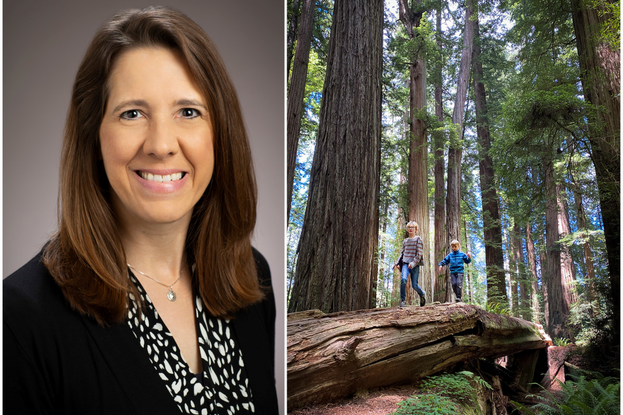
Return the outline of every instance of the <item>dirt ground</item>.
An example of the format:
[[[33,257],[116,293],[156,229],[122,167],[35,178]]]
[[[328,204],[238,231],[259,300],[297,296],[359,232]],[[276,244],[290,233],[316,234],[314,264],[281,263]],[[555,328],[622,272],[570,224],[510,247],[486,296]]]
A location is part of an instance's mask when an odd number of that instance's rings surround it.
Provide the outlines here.
[[[366,392],[358,392],[353,398],[337,401],[333,403],[314,406],[291,411],[287,414],[299,415],[387,415],[394,411],[398,408],[398,402],[406,399],[412,395],[417,391],[416,387],[412,385],[406,385],[388,388],[384,388]]]

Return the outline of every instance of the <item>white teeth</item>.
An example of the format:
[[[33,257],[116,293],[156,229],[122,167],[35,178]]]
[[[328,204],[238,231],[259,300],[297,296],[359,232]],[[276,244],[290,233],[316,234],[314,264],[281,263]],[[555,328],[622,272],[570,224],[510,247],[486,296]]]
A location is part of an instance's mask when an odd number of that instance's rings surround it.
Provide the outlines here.
[[[169,175],[154,175],[150,173],[143,172],[139,172],[140,176],[144,179],[149,181],[162,182],[167,182],[181,180],[183,173],[180,172]]]

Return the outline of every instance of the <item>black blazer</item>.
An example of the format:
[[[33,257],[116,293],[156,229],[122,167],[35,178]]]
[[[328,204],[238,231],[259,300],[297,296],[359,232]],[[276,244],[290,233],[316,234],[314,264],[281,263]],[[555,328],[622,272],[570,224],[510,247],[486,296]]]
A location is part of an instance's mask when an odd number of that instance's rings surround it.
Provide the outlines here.
[[[81,415],[104,414],[180,414],[179,409],[153,367],[147,355],[137,342],[127,324],[121,323],[103,329],[93,319],[81,315],[70,308],[61,291],[41,261],[41,253],[3,281],[3,289],[3,390],[3,408],[5,414],[77,414]],[[244,357],[256,414],[278,414],[278,408],[274,374],[274,351],[275,303],[271,287],[269,266],[263,256],[254,250],[260,280],[269,290],[264,301],[253,305],[238,314],[232,324]]]

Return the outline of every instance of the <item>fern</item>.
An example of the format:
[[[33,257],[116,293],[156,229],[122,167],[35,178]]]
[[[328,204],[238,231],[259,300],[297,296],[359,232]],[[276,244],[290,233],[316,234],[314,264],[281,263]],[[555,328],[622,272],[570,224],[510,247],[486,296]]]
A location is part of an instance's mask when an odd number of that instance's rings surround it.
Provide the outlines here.
[[[583,376],[578,377],[577,380],[568,380],[565,384],[559,381],[562,391],[562,396],[557,398],[539,384],[545,396],[529,395],[544,401],[529,409],[519,404],[513,403],[518,408],[530,415],[536,414],[551,415],[608,415],[620,412],[620,379],[605,376],[597,373],[597,377],[589,381]],[[570,379],[576,379],[574,375],[569,375]]]

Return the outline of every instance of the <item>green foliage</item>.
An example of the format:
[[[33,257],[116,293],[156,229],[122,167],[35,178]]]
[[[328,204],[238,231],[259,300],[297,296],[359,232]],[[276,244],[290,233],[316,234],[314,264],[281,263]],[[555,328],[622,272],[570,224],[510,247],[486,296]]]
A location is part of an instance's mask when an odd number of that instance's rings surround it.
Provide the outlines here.
[[[600,30],[600,38],[612,48],[616,50],[620,50],[620,17],[621,13],[620,8],[620,1],[598,0],[586,0],[586,6],[597,9],[599,16],[603,18],[604,21]]]
[[[449,398],[435,394],[429,395],[415,395],[403,401],[398,404],[399,408],[390,415],[418,415],[422,414],[447,415],[455,415],[459,407],[449,399]]]
[[[571,342],[569,339],[565,338],[554,338],[553,341],[554,346],[567,346],[572,343]]]
[[[511,312],[510,308],[506,305],[499,303],[495,303],[491,304],[487,303],[486,307],[486,311],[490,313],[498,314],[502,315],[511,316]]]
[[[620,413],[620,380],[613,377],[606,377],[596,374],[600,377],[588,381],[584,376],[580,376],[577,381],[569,380],[565,383],[559,382],[562,388],[562,393],[559,398],[539,385],[543,390],[545,396],[531,395],[544,401],[530,408],[514,403],[517,408],[522,410],[529,415],[608,415]]]
[[[423,394],[421,395],[415,395],[399,404],[399,409],[392,414],[396,415],[421,414],[425,413],[430,414],[457,414],[459,406],[476,408],[477,413],[480,407],[475,403],[477,400],[477,393],[474,384],[478,384],[492,391],[492,387],[483,379],[466,370],[452,374],[445,374],[426,378],[422,383],[420,390]]]

